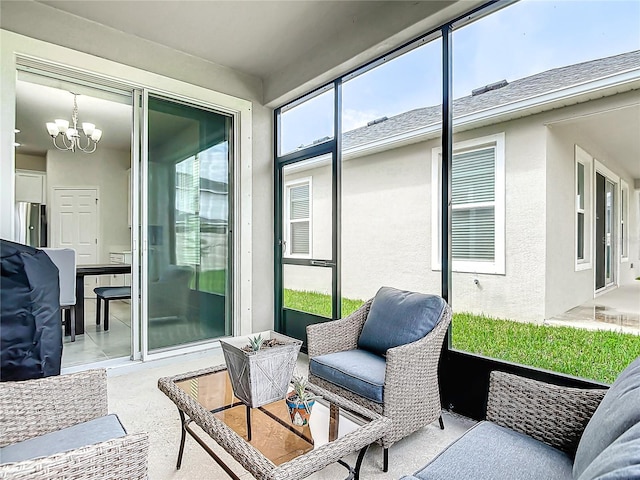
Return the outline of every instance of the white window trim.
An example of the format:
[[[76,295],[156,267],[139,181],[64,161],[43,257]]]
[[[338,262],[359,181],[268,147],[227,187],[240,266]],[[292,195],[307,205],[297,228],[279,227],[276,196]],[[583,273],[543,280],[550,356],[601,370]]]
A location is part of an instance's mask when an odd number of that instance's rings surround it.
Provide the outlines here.
[[[574,197],[575,201],[574,210],[574,259],[575,271],[581,271],[588,270],[593,268],[593,241],[595,225],[593,221],[594,216],[595,188],[594,158],[578,145],[575,145],[574,152]],[[578,163],[583,163],[585,177],[584,181],[585,195],[584,210],[584,247],[585,253],[584,258],[579,260],[577,250],[578,228],[577,215],[578,211],[577,194],[578,194],[577,167]]]
[[[506,274],[505,247],[505,132],[456,143],[452,146],[455,154],[465,150],[475,150],[488,147],[495,147],[495,201],[491,202],[494,206],[495,222],[495,258],[493,262],[473,261],[460,261],[452,260],[452,271],[459,272],[494,274],[501,275]],[[432,257],[432,270],[441,270],[441,234],[440,230],[441,218],[441,187],[441,163],[440,159],[442,151],[441,147],[432,148],[432,213],[431,217]]]
[[[620,241],[620,259],[621,263],[629,262],[629,249],[630,245],[629,240],[629,209],[630,195],[628,183],[621,179],[620,180],[620,197],[619,201],[620,209],[620,235],[619,233]],[[625,228],[626,234],[625,238],[622,238],[622,228],[623,222],[626,222]],[[626,201],[623,207],[622,197],[625,192],[626,194]]]
[[[312,258],[313,248],[313,210],[312,177],[308,175],[308,177],[299,178],[285,183],[285,215],[286,221],[284,227],[284,237],[286,242],[285,249],[283,256],[287,258],[301,258],[308,259]],[[309,187],[309,254],[293,254],[289,252],[289,250],[292,244],[291,237],[291,230],[290,226],[291,222],[290,213],[290,188],[307,184]]]

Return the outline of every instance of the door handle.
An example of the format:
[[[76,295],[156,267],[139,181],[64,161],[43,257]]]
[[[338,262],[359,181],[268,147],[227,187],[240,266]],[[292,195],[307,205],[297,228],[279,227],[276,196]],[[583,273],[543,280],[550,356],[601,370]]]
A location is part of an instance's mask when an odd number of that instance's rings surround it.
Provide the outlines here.
[[[335,263],[325,261],[321,260],[310,260],[310,265],[314,266],[329,267],[335,266]]]

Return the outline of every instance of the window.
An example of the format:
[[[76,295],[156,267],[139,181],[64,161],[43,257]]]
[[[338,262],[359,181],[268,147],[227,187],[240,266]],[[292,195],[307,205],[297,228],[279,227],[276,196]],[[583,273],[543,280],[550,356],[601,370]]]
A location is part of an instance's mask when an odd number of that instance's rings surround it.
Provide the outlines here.
[[[577,259],[579,262],[584,260],[584,242],[585,238],[584,231],[584,217],[585,213],[584,196],[585,191],[584,186],[585,167],[583,163],[577,161],[576,164],[577,172],[576,170],[577,194],[576,204],[577,214]]]
[[[591,198],[592,180],[591,180],[593,160],[591,156],[577,145],[575,147],[575,247],[576,271],[585,270],[591,268],[591,221],[592,213]]]
[[[285,255],[292,257],[311,257],[311,179],[309,178],[286,184],[287,217],[285,237],[286,241],[285,248]]]
[[[176,264],[196,266],[200,264],[200,217],[199,213],[200,207],[199,174],[199,155],[194,155],[180,162],[175,165],[175,244]]]
[[[452,165],[452,271],[505,274],[504,230],[505,219],[504,190],[504,133],[455,144]],[[440,180],[441,148],[434,148],[432,158],[433,213],[432,222],[432,262],[435,269],[439,269],[441,252],[440,239]]]
[[[279,149],[278,154],[283,155],[314,145],[326,142],[334,138],[334,94],[332,86],[326,91],[322,90],[314,93],[302,100],[282,109]]]
[[[620,220],[621,224],[620,228],[621,246],[621,260],[627,262],[629,255],[628,223],[629,213],[628,201],[629,197],[629,188],[627,183],[623,180],[621,180],[621,201]]]

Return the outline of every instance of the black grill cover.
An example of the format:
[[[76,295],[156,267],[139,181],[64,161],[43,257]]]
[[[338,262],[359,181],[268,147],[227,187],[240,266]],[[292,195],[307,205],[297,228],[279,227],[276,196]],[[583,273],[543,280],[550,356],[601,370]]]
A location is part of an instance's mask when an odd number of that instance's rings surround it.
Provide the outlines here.
[[[62,350],[62,335],[59,296],[58,270],[45,252],[31,247],[0,239],[1,280],[0,287],[0,381],[24,380],[60,374]]]

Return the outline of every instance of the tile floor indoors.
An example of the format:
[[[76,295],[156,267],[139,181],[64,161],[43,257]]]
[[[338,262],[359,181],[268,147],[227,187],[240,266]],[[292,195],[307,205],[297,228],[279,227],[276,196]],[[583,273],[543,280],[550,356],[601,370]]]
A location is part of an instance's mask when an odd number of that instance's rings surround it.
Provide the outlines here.
[[[180,423],[176,407],[157,387],[157,381],[160,377],[169,376],[223,363],[224,359],[220,350],[216,349],[195,359],[164,361],[162,366],[147,364],[135,368],[109,369],[108,387],[109,411],[118,415],[129,432],[147,431],[150,437],[149,476],[150,480],[206,479],[223,480],[228,478],[224,472],[192,438],[187,437],[183,462],[181,470],[175,468],[180,438]],[[376,445],[372,446],[365,457],[361,471],[361,480],[398,479],[404,474],[413,473],[468,429],[475,424],[474,420],[444,412],[445,430],[440,430],[437,422],[423,428],[409,437],[395,444],[390,450],[390,467],[387,473],[382,472],[382,449]],[[346,477],[346,470],[336,463],[309,477],[313,480],[334,480]],[[211,440],[208,445],[228,463],[234,472],[244,480],[254,478]],[[307,357],[301,353],[297,371],[306,373]],[[355,461],[355,454],[345,458],[352,465]]]
[[[110,301],[110,322],[108,331],[104,331],[101,325],[97,326],[95,322],[96,308],[96,298],[85,298],[85,334],[76,336],[76,342],[71,342],[69,336],[63,337],[63,351],[62,364],[63,368],[114,359],[114,358],[129,357],[131,353],[131,305],[126,301]]]

